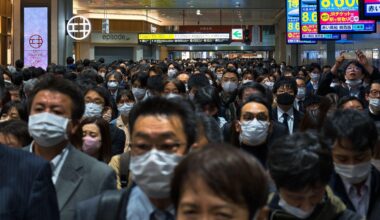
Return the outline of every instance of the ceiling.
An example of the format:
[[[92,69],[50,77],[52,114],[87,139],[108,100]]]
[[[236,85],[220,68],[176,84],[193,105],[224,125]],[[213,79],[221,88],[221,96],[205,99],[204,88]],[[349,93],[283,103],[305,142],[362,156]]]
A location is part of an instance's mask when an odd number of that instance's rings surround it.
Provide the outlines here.
[[[108,18],[113,19],[138,20],[145,20],[158,25],[163,26],[194,25],[250,25],[254,24],[261,25],[270,25],[275,23],[279,14],[283,13],[285,5],[285,1],[281,0],[222,0],[157,0],[73,0],[73,8],[74,14],[81,14],[91,18],[104,18],[106,13]],[[200,10],[200,15],[197,15],[197,10]]]

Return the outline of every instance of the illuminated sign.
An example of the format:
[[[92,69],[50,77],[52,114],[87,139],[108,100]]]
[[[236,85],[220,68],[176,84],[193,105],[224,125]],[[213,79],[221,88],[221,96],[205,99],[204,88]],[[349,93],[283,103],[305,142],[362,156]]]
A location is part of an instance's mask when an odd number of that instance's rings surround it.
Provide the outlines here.
[[[340,38],[340,34],[319,34],[318,32],[317,7],[317,0],[301,0],[300,13],[300,18],[301,16],[300,23],[301,39],[304,40],[339,40]]]
[[[24,49],[24,64],[28,67],[32,66],[37,67],[41,67],[45,69],[48,65],[48,50],[49,46],[48,31],[48,7],[24,7],[24,37],[23,41]]]
[[[232,38],[231,36],[232,40],[243,40],[243,29],[239,28],[240,29],[232,29],[231,34]]]
[[[139,34],[138,39],[139,44],[228,44],[231,42],[229,33],[190,33],[156,34],[147,34]]]
[[[86,38],[90,35],[91,31],[91,25],[90,21],[86,18],[82,16],[74,16],[68,21],[66,29],[68,34],[72,39],[77,40],[82,40]]]
[[[376,22],[372,20],[359,20],[359,9],[358,0],[318,0],[318,12],[319,32],[322,33],[371,33],[376,32]]]
[[[380,0],[360,0],[359,4],[359,8],[361,13],[360,15],[362,19],[380,19]]]
[[[317,41],[305,40],[301,40],[300,23],[300,0],[287,0],[286,3],[286,13],[287,39],[287,44],[315,44],[316,42]]]

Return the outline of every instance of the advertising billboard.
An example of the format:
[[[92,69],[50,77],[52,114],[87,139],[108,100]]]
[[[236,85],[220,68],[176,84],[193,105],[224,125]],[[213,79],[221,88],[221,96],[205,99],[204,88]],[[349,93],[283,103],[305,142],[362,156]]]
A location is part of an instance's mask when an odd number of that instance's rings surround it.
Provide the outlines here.
[[[316,42],[317,41],[305,40],[301,40],[300,23],[300,0],[286,0],[286,16],[287,40],[287,44],[315,44]]]

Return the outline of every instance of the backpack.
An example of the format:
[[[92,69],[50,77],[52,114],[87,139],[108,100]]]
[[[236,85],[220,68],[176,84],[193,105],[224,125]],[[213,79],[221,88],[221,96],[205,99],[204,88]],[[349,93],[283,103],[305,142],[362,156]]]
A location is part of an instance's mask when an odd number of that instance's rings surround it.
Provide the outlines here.
[[[121,215],[125,210],[128,204],[128,198],[131,192],[132,187],[125,189],[118,191],[120,190],[110,190],[106,191],[100,195],[99,204],[98,202],[96,220],[115,220],[124,219],[122,215]]]

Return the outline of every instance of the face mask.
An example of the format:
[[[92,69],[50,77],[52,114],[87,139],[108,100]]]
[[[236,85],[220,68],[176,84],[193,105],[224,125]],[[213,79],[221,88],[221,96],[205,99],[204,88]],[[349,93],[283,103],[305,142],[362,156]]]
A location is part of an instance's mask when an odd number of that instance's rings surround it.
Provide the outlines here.
[[[243,80],[242,83],[244,84],[249,83],[254,81],[251,80]]]
[[[84,117],[101,117],[102,115],[103,108],[102,105],[97,104],[93,103],[86,103],[85,106],[85,110]]]
[[[105,76],[105,73],[104,72],[100,72],[99,74],[104,80]]]
[[[99,149],[101,146],[101,141],[97,138],[88,136],[84,136],[82,140],[83,140],[82,150],[86,153],[92,155],[96,153]]]
[[[223,90],[228,93],[230,93],[234,92],[237,88],[237,83],[228,81],[228,82],[223,83],[222,86]]]
[[[273,89],[274,83],[275,82],[273,82],[268,81],[264,83],[267,88],[271,90]]]
[[[133,108],[134,104],[135,103],[124,103],[124,104],[119,107],[118,106],[118,111],[119,111],[121,115],[128,115],[132,108]]]
[[[333,88],[339,86],[339,83],[334,83],[334,82],[330,84],[330,87]]]
[[[175,69],[169,69],[168,72],[168,77],[170,78],[174,78],[177,73],[177,70]]]
[[[352,87],[359,86],[361,83],[362,85],[362,80],[358,79],[359,80],[346,80],[346,84],[347,84]]]
[[[373,159],[371,162],[374,167],[379,171],[380,171],[380,160],[376,159]]]
[[[290,95],[290,94],[286,92],[277,96],[277,103],[283,105],[292,105],[295,99],[295,96],[294,95]]]
[[[306,212],[306,211],[303,210],[293,206],[289,205],[286,201],[281,198],[280,197],[279,206],[282,208],[288,213],[300,219],[305,219],[309,217],[313,212],[315,208],[315,207],[311,210]]]
[[[211,67],[210,70],[211,72],[215,72],[215,68],[213,67]]]
[[[312,80],[314,81],[318,81],[320,77],[320,74],[316,73],[311,73],[310,75]]]
[[[166,94],[165,97],[168,99],[176,98],[180,98],[181,96],[178,94],[172,93],[168,93],[170,94]]]
[[[170,154],[154,149],[142,155],[138,156],[131,156],[131,162],[130,167],[132,174],[132,178],[137,185],[145,192],[148,197],[160,199],[163,198],[168,198],[170,195],[170,183],[173,173],[174,169],[180,161],[181,157],[175,154]]]
[[[107,85],[108,88],[112,89],[116,89],[118,87],[118,83],[113,81],[112,82],[108,82]]]
[[[261,144],[265,142],[268,135],[268,132],[270,123],[265,121],[259,121],[256,119],[253,120],[240,122],[241,127],[241,131],[239,137],[240,142],[246,144],[250,146],[256,146]]]
[[[143,99],[146,93],[146,90],[145,89],[137,88],[132,88],[132,92],[136,99],[140,100]]]
[[[189,100],[193,101],[194,99],[194,94],[193,93],[189,93],[188,98],[189,96]]]
[[[237,72],[240,76],[242,72],[241,68],[240,67],[239,69],[238,67]]]
[[[297,97],[299,99],[304,99],[306,94],[306,90],[303,86],[302,88],[298,88]]]
[[[68,139],[66,131],[69,119],[64,117],[53,114],[46,112],[41,113],[29,116],[28,129],[30,134],[34,140],[39,146],[48,148],[49,147],[53,147],[59,144]]]
[[[371,107],[372,108],[376,111],[380,111],[380,99],[376,98],[369,98],[369,104]]]
[[[9,80],[4,80],[4,83],[8,84],[12,84],[13,83]]]
[[[367,179],[369,175],[371,168],[371,162],[369,161],[367,162],[366,162],[354,165],[346,165],[334,163],[335,172],[343,179],[350,183],[351,184],[355,184],[360,183]]]
[[[223,74],[217,74],[217,78],[220,82],[221,78],[222,80]]]
[[[211,80],[209,80],[209,84],[212,85],[213,85],[213,81]]]

